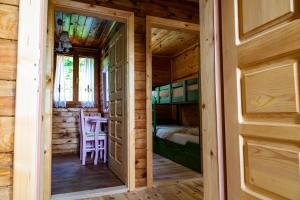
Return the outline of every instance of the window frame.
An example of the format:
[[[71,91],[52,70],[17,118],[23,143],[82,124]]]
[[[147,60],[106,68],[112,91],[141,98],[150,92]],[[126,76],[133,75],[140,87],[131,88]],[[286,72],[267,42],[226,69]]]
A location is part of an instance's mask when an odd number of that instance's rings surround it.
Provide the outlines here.
[[[54,57],[54,64],[53,81],[55,77],[56,65],[57,55],[73,56],[73,100],[71,101],[67,101],[66,104],[66,108],[79,108],[81,107],[81,103],[79,100],[79,58],[82,57],[89,58],[93,58],[94,60],[94,108],[97,108],[99,104],[99,100],[98,96],[99,92],[99,76],[97,76],[99,71],[99,53],[100,53],[98,49],[91,49],[87,48],[73,47],[69,53],[63,53],[65,54],[55,52]]]

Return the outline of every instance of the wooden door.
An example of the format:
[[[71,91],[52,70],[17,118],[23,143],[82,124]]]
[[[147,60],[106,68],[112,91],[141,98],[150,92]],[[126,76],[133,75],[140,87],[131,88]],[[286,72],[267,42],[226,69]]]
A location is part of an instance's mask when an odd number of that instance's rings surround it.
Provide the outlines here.
[[[299,164],[300,154],[300,126],[299,79],[300,39],[299,0],[223,0],[222,6],[223,60],[224,84],[224,95],[227,174],[228,199],[232,200],[239,199],[300,199],[300,168]]]
[[[125,72],[126,60],[125,51],[126,53],[125,44],[125,38],[124,25],[122,25],[111,41],[109,52],[109,118],[109,153],[108,157],[109,167],[124,183],[127,183],[127,135],[126,130],[125,95]]]

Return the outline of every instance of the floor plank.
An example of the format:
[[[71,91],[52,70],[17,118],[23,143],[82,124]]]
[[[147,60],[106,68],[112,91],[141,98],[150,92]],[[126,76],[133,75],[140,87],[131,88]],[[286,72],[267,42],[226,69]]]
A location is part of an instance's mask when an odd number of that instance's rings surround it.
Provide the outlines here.
[[[163,181],[175,180],[184,179],[197,178],[201,178],[202,176],[201,174],[188,168],[181,165],[163,157],[157,154],[153,154],[153,178],[154,182]]]
[[[145,189],[127,193],[93,198],[83,199],[81,200],[203,200],[203,184],[201,178],[194,179],[190,179],[179,181],[174,181],[169,183],[165,185],[155,186],[150,189]]]
[[[96,166],[94,166],[90,160],[86,166],[82,166],[78,156],[74,154],[66,154],[64,155],[54,155],[52,159],[52,194],[58,194],[88,190],[110,187],[113,187],[123,185],[123,183],[108,169],[107,164],[101,163]]]

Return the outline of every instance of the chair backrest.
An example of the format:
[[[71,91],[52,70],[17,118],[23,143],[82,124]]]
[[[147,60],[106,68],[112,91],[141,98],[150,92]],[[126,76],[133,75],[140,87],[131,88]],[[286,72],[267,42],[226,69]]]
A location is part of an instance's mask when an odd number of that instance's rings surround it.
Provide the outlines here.
[[[85,129],[84,124],[84,114],[83,109],[80,109],[80,117],[79,115],[80,119],[80,132],[82,136],[83,134]]]
[[[87,114],[87,116],[84,116],[84,113],[82,108],[80,111],[80,131],[83,136],[85,136],[85,134],[83,133],[90,132],[100,132],[102,130],[102,126],[101,123],[96,123],[98,124],[97,127],[95,123],[91,123],[91,120],[99,118],[100,119],[101,119],[101,115],[97,115],[93,114],[94,115]]]

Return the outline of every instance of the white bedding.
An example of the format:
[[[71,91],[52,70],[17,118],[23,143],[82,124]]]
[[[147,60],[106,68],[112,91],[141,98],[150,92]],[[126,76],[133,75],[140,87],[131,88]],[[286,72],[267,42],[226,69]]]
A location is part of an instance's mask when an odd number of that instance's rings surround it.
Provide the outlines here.
[[[171,125],[166,126],[157,126],[157,130],[156,135],[157,137],[171,141],[175,143],[184,145],[188,142],[199,144],[199,128],[197,127],[177,126],[178,125]]]

